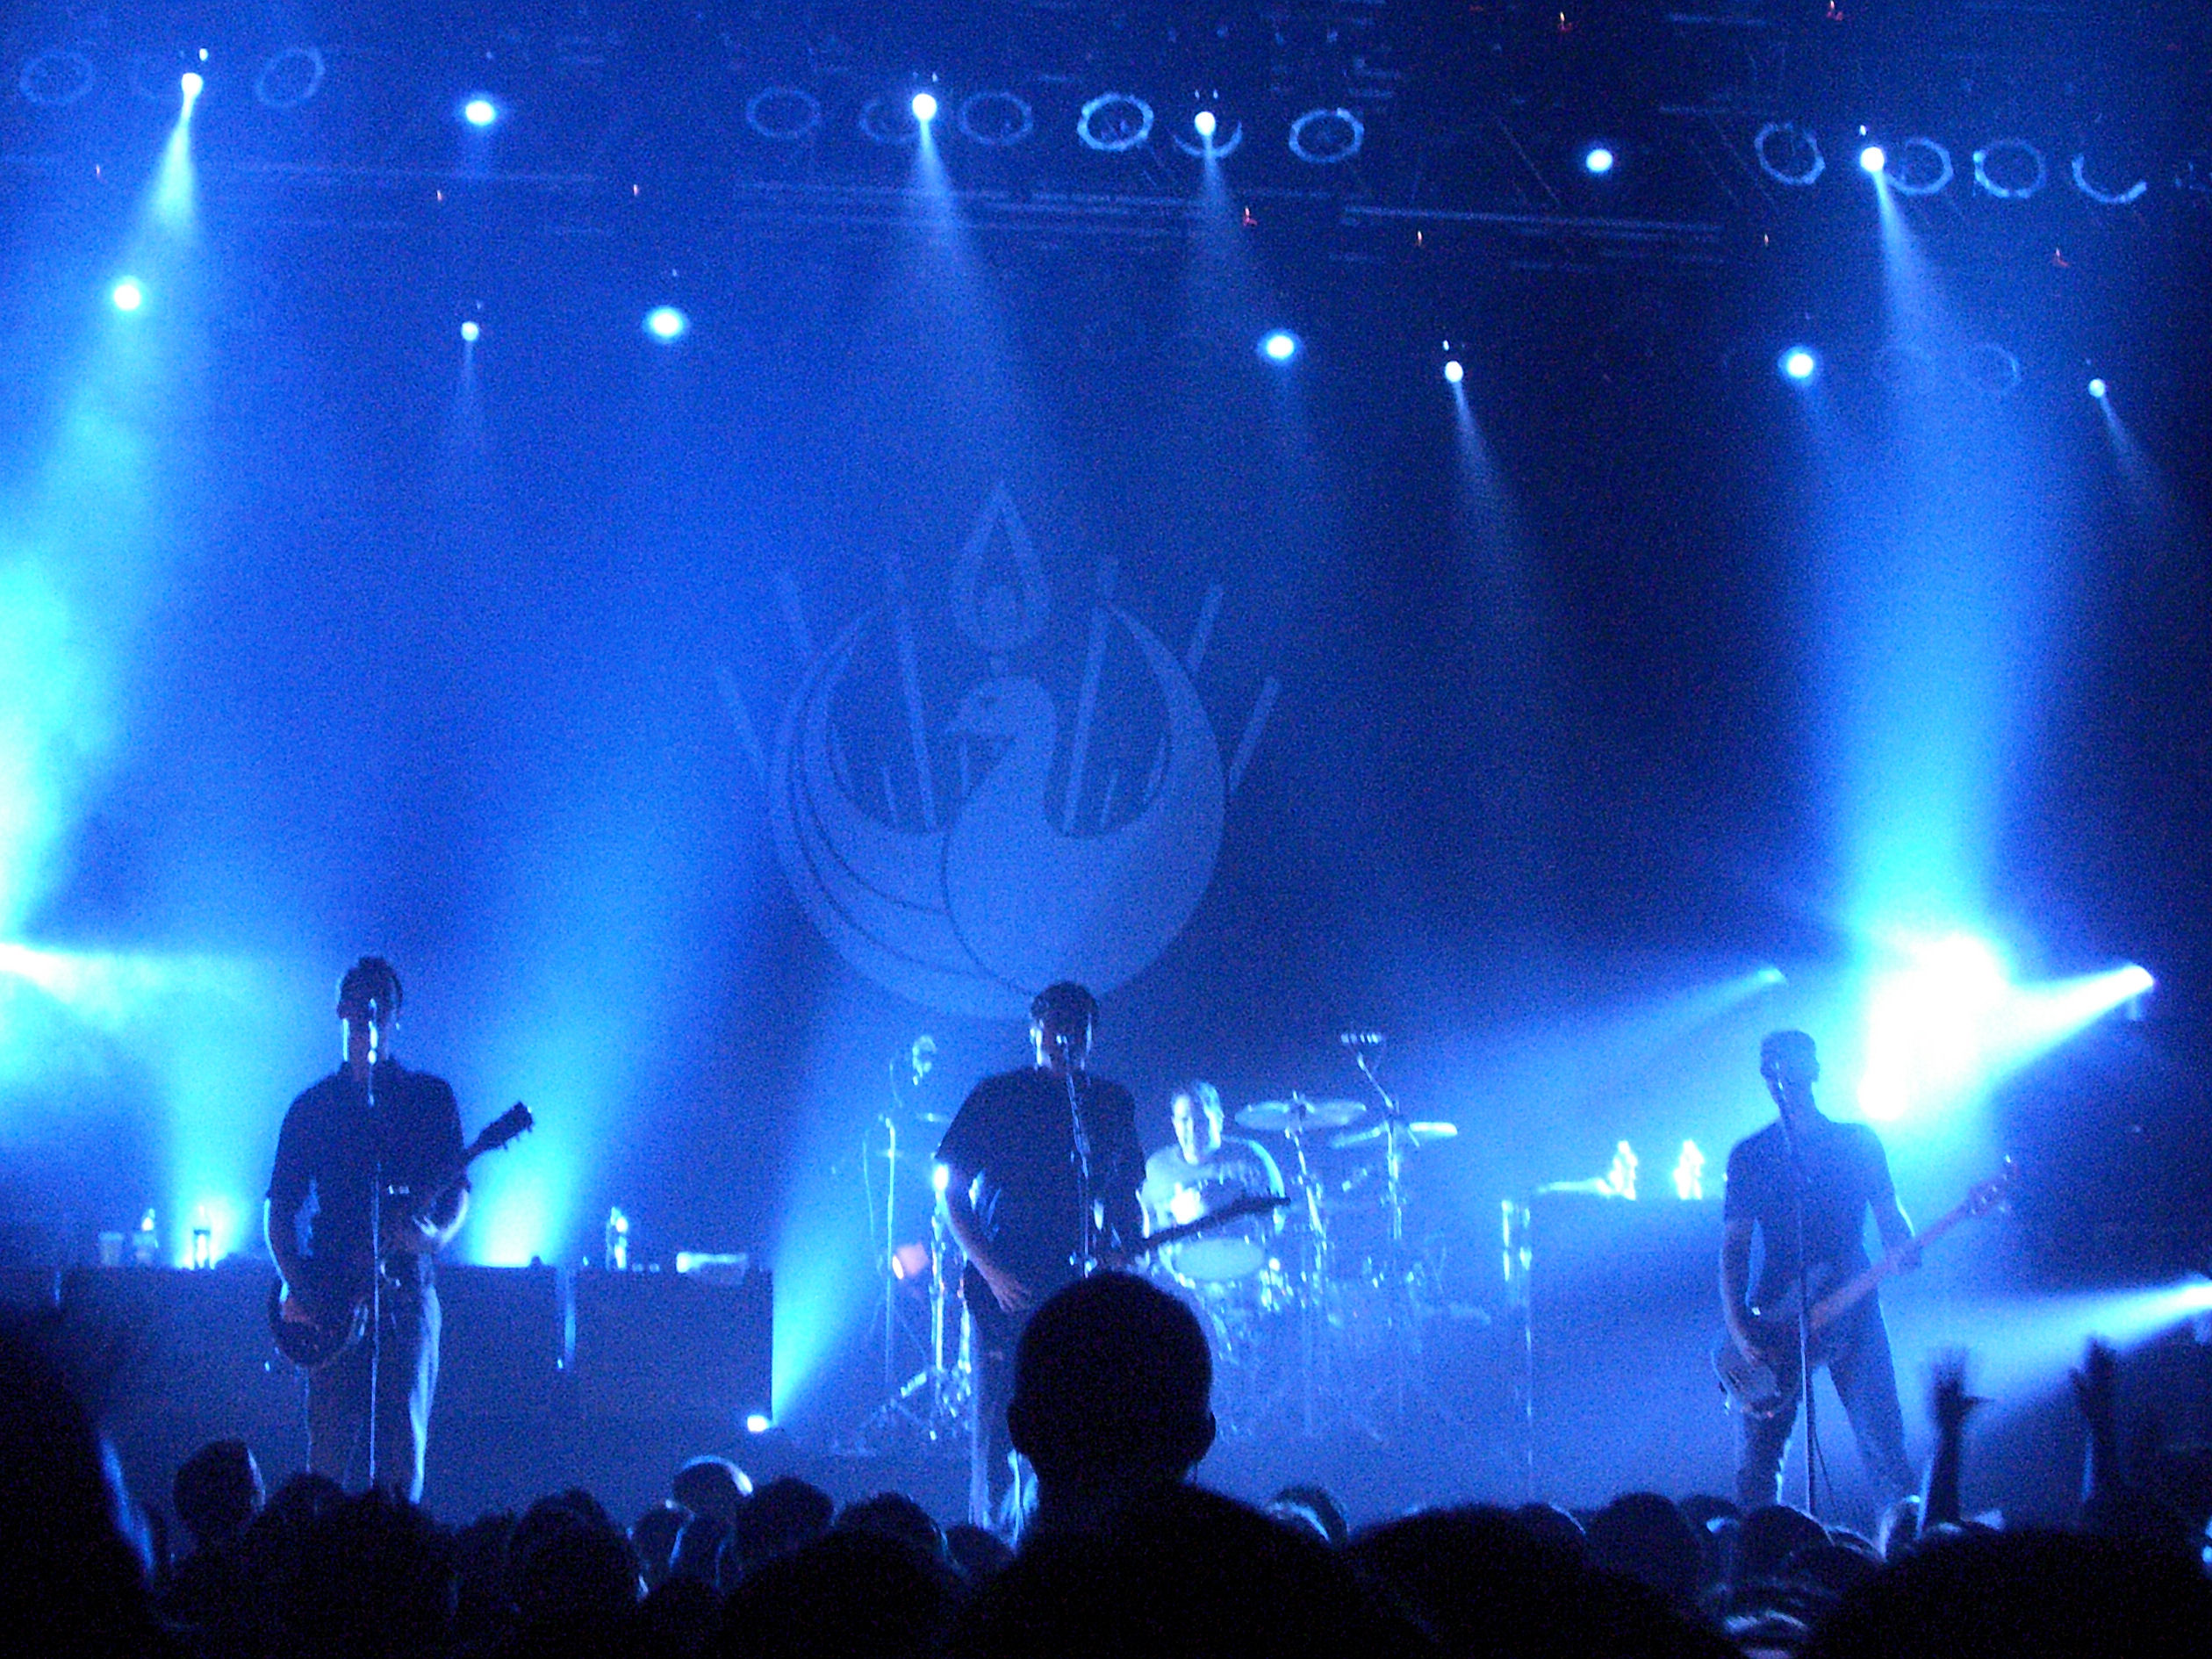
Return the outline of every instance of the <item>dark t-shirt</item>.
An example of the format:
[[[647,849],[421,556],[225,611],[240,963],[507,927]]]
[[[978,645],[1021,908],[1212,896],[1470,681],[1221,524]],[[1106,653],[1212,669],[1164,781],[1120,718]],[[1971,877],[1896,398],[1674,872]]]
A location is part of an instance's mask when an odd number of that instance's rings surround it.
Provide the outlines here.
[[[370,1189],[381,1149],[384,1185],[425,1189],[459,1162],[464,1147],[455,1095],[444,1080],[384,1061],[376,1067],[377,1110],[384,1133],[374,1135],[367,1097],[344,1067],[307,1088],[292,1102],[284,1118],[268,1194],[276,1226],[298,1225],[303,1207],[309,1209],[304,1247],[317,1259],[344,1259],[365,1255],[370,1238]],[[425,1282],[430,1278],[430,1258],[416,1253],[398,1253],[399,1270]],[[388,1198],[387,1206],[406,1202]]]
[[[976,1175],[973,1200],[980,1226],[995,1258],[1041,1296],[1074,1276],[1074,1258],[1081,1247],[1083,1202],[1079,1198],[1073,1125],[1066,1081],[1042,1069],[1034,1067],[986,1077],[969,1094],[937,1148],[937,1161],[967,1169]],[[1090,1145],[1092,1198],[1104,1201],[1107,1225],[1102,1244],[1137,1240],[1141,1234],[1136,1196],[1145,1161],[1135,1130],[1133,1100],[1120,1085],[1087,1073],[1076,1074],[1077,1102]]]
[[[1807,1256],[1813,1268],[1816,1299],[1822,1283],[1833,1286],[1867,1267],[1863,1230],[1869,1204],[1888,1202],[1893,1190],[1883,1146],[1871,1127],[1818,1117],[1803,1131],[1801,1157],[1806,1177],[1804,1217]],[[1797,1224],[1792,1168],[1787,1139],[1779,1119],[1735,1145],[1728,1159],[1723,1213],[1725,1221],[1749,1220],[1757,1224],[1762,1260],[1754,1304],[1772,1303],[1797,1280]]]

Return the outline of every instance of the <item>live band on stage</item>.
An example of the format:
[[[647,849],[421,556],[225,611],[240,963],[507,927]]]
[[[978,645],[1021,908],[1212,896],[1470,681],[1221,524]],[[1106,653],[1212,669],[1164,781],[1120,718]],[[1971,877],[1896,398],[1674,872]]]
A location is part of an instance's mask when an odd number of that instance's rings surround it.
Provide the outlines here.
[[[1085,987],[1064,980],[1031,1002],[1028,1064],[981,1079],[950,1115],[908,1108],[913,1128],[943,1126],[932,1156],[940,1197],[927,1246],[904,1246],[886,1215],[887,1269],[928,1286],[927,1362],[877,1414],[968,1454],[970,1518],[1002,1526],[1018,1512],[1022,1488],[1005,1422],[1016,1343],[1033,1310],[1077,1277],[1107,1269],[1146,1275],[1195,1311],[1214,1351],[1214,1409],[1224,1429],[1246,1438],[1296,1437],[1348,1425],[1379,1440],[1419,1411],[1439,1288],[1410,1223],[1414,1161],[1459,1126],[1409,1116],[1381,1079],[1382,1034],[1352,1030],[1339,1038],[1355,1088],[1323,1099],[1294,1093],[1229,1110],[1209,1081],[1189,1079],[1169,1099],[1174,1142],[1146,1154],[1131,1093],[1091,1068],[1099,1004]],[[284,1120],[263,1219],[278,1278],[269,1304],[271,1333],[306,1377],[309,1467],[356,1487],[377,1482],[420,1497],[437,1380],[442,1322],[433,1262],[468,1218],[470,1164],[532,1127],[519,1103],[466,1145],[451,1088],[397,1062],[389,1050],[402,992],[391,964],[365,956],[339,984],[342,1064],[296,1099]],[[1785,1454],[1819,1367],[1828,1368],[1869,1477],[1885,1502],[1912,1488],[1893,1360],[1877,1291],[1937,1237],[2003,1198],[2010,1168],[1917,1236],[1897,1199],[1883,1145],[1870,1127],[1828,1118],[1815,1102],[1821,1063],[1810,1035],[1781,1030],[1763,1039],[1757,1066],[1778,1117],[1730,1152],[1717,1270],[1723,1332],[1713,1354],[1718,1390],[1735,1411],[1737,1497],[1748,1505],[1778,1501]],[[1863,1244],[1870,1216],[1882,1245],[1878,1259]],[[900,1124],[889,1118],[888,1157],[899,1159]]]

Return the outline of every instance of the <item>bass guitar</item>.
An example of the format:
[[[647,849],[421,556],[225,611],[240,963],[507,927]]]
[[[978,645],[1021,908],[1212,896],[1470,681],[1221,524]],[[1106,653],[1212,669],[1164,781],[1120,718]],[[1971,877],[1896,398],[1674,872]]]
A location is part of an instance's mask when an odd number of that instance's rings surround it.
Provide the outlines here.
[[[1126,1253],[1133,1259],[1145,1257],[1157,1251],[1253,1217],[1269,1214],[1289,1204],[1288,1197],[1247,1194],[1195,1220],[1159,1230],[1137,1241]],[[1010,1336],[1021,1316],[1005,1313],[980,1271],[971,1262],[962,1269],[962,1297],[982,1333],[994,1338]],[[1047,1288],[1035,1288],[1038,1302],[1078,1276],[1071,1271],[1065,1278]]]
[[[376,1274],[384,1271],[380,1261],[306,1257],[296,1282],[288,1286],[280,1275],[270,1287],[266,1315],[273,1341],[284,1358],[305,1370],[320,1369],[352,1348],[366,1333]],[[387,1230],[412,1225],[432,1211],[455,1187],[478,1157],[506,1146],[535,1126],[528,1107],[519,1102],[485,1129],[457,1160],[434,1182],[413,1189],[386,1209]],[[287,1300],[308,1316],[286,1318]]]
[[[1770,1417],[1797,1394],[1799,1386],[1797,1311],[1800,1302],[1797,1285],[1780,1302],[1752,1311],[1748,1317],[1756,1346],[1769,1359],[1747,1360],[1730,1334],[1724,1331],[1713,1351],[1713,1365],[1729,1405],[1755,1417]],[[2002,1202],[2017,1180],[2017,1166],[2007,1157],[2000,1175],[1974,1186],[1960,1203],[1925,1228],[1909,1244],[1886,1252],[1881,1259],[1840,1285],[1826,1283],[1817,1266],[1806,1275],[1815,1296],[1806,1320],[1808,1358],[1815,1366],[1828,1357],[1823,1334],[1882,1282],[1904,1269],[1909,1259],[1965,1221],[1986,1214]]]

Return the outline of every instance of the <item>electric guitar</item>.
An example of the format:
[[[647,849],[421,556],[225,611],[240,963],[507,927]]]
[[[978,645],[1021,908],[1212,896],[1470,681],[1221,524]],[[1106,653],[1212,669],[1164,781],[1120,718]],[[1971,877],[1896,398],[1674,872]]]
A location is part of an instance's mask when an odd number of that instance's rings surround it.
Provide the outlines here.
[[[1255,1216],[1269,1214],[1289,1204],[1288,1197],[1247,1194],[1195,1220],[1159,1230],[1133,1243],[1124,1253],[1133,1260]],[[995,1294],[972,1261],[962,1269],[962,1296],[970,1313],[986,1335],[996,1337],[1009,1335],[1023,1316],[1009,1314],[1001,1308]],[[1048,1289],[1032,1286],[1039,1303],[1079,1275],[1072,1270]]]
[[[1799,1391],[1798,1321],[1799,1289],[1794,1284],[1778,1303],[1752,1311],[1748,1317],[1756,1346],[1768,1361],[1747,1361],[1730,1333],[1723,1332],[1714,1349],[1713,1365],[1730,1406],[1755,1417],[1770,1417]],[[2007,1196],[2017,1180],[2017,1165],[2007,1156],[2000,1174],[1972,1188],[1959,1204],[1925,1228],[1909,1244],[1886,1252],[1882,1258],[1843,1283],[1828,1285],[1816,1263],[1806,1275],[1815,1296],[1806,1322],[1809,1361],[1817,1365],[1828,1357],[1823,1333],[1885,1281],[1903,1269],[1908,1255],[1921,1251],[1964,1222],[1987,1213]]]
[[[352,1348],[366,1333],[375,1275],[384,1271],[380,1260],[308,1257],[302,1260],[297,1281],[289,1286],[280,1275],[271,1285],[266,1313],[273,1341],[284,1358],[305,1370],[320,1369]],[[534,1127],[534,1117],[520,1101],[486,1127],[442,1177],[392,1203],[384,1217],[388,1232],[411,1225],[431,1211],[455,1187],[478,1156],[505,1146]],[[287,1297],[309,1315],[306,1320],[284,1317]]]

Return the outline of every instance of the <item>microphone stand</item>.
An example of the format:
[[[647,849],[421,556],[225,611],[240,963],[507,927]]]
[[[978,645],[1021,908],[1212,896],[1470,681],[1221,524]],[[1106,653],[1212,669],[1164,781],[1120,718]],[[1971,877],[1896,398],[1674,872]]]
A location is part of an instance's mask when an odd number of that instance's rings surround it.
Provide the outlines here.
[[[1806,1440],[1805,1503],[1806,1512],[1817,1519],[1816,1469],[1820,1456],[1815,1417],[1815,1401],[1810,1358],[1810,1328],[1809,1264],[1806,1250],[1805,1203],[1806,1179],[1799,1141],[1785,1109],[1780,1114],[1792,1171],[1798,1281],[1797,1341],[1799,1369],[1799,1388]]]
[[[1404,1237],[1405,1204],[1404,1178],[1408,1132],[1405,1117],[1395,1098],[1381,1082],[1370,1057],[1380,1047],[1379,1041],[1346,1043],[1354,1064],[1382,1102],[1385,1142],[1384,1202],[1390,1223],[1385,1279],[1391,1364],[1390,1404],[1396,1425],[1401,1428],[1406,1420],[1411,1397],[1421,1388],[1414,1377],[1418,1335],[1411,1275],[1405,1259]]]
[[[378,1432],[381,1346],[383,1332],[383,1251],[382,1222],[384,1179],[384,1130],[377,1088],[377,1070],[383,1046],[381,1024],[373,1022],[365,1085],[372,1148],[370,1214],[371,1246],[371,1275],[368,1369],[367,1476],[370,1490],[376,1489],[379,1474]]]
[[[1075,1264],[1079,1276],[1088,1277],[1095,1269],[1096,1253],[1095,1225],[1093,1214],[1091,1150],[1080,1105],[1077,1081],[1078,1072],[1069,1042],[1062,1035],[1057,1041],[1065,1068],[1064,1074],[1071,1117],[1072,1160],[1075,1175],[1081,1221],[1079,1253]]]

